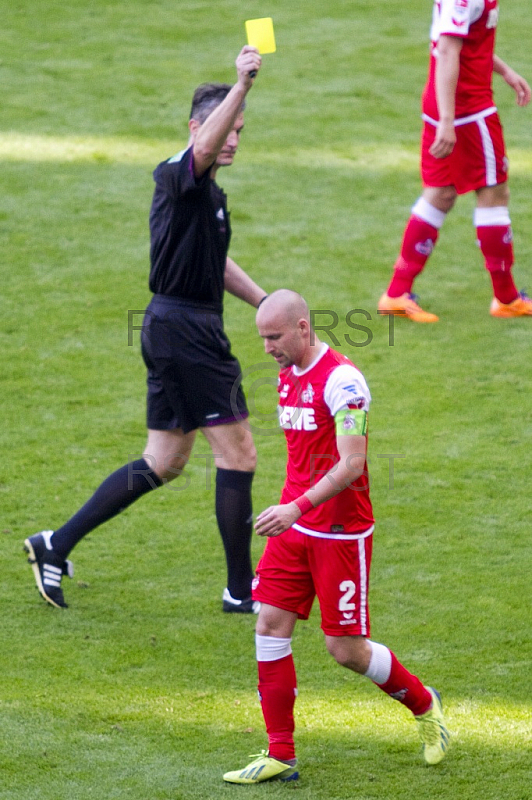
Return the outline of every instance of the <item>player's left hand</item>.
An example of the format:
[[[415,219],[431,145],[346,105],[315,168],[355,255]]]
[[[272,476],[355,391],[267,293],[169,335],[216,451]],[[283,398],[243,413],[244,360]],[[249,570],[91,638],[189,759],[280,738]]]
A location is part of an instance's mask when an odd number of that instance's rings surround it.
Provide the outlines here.
[[[508,68],[503,75],[504,79],[510,87],[515,90],[517,103],[520,106],[525,106],[531,101],[531,89],[527,81],[512,69]]]
[[[295,521],[301,516],[301,512],[294,502],[268,507],[257,516],[255,523],[255,530],[258,535],[263,536],[271,537],[279,535],[292,526]]]

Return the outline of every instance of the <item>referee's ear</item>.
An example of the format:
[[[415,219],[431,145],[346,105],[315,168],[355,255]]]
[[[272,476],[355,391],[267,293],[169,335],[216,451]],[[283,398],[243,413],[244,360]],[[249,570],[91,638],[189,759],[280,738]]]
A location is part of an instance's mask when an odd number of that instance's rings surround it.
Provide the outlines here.
[[[191,139],[193,140],[200,126],[200,122],[193,118],[188,121],[188,126]]]

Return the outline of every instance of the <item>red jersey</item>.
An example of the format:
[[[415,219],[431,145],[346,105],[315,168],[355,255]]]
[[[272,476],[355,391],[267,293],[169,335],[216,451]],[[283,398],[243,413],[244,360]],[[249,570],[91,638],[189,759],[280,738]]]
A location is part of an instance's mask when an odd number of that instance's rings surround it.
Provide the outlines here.
[[[465,117],[484,111],[493,106],[492,78],[495,35],[499,12],[497,0],[435,0],[433,10],[433,19],[431,31],[431,53],[428,78],[422,97],[422,112],[432,120],[439,120],[435,86],[435,72],[438,55],[438,40],[441,35],[455,36],[464,39],[460,55],[460,67],[456,95],[455,118]]]
[[[282,370],[279,377],[279,422],[285,433],[288,451],[286,478],[280,503],[288,503],[297,498],[322,478],[339,460],[336,438],[335,414],[342,409],[350,408],[368,410],[371,397],[364,377],[348,358],[324,345],[319,357],[305,370],[301,371],[294,367]],[[370,499],[367,466],[365,462],[363,474],[345,489],[300,517],[293,527],[300,532],[315,536],[342,538],[342,535],[365,532],[371,528],[374,522]]]

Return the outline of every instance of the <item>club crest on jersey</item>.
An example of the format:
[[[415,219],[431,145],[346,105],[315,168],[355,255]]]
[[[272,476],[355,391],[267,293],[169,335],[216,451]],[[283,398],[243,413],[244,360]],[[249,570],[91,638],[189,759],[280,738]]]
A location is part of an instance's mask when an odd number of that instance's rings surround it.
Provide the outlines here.
[[[314,391],[312,386],[309,381],[306,388],[302,393],[302,399],[303,403],[307,403],[312,404],[314,397]]]
[[[467,8],[469,4],[469,0],[455,0],[455,7],[458,8]]]

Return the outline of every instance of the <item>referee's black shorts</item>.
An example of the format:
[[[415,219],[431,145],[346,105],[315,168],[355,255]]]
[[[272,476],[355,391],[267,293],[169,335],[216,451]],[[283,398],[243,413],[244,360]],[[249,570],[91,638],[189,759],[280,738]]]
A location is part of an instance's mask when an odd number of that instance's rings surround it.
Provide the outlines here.
[[[147,383],[147,425],[149,429],[162,430],[181,428],[185,433],[199,428],[238,421],[249,416],[241,383],[241,369],[238,361],[231,353],[229,341],[223,330],[221,311],[214,305],[196,303],[162,295],[154,295],[146,310],[141,335],[142,355],[148,370]]]

